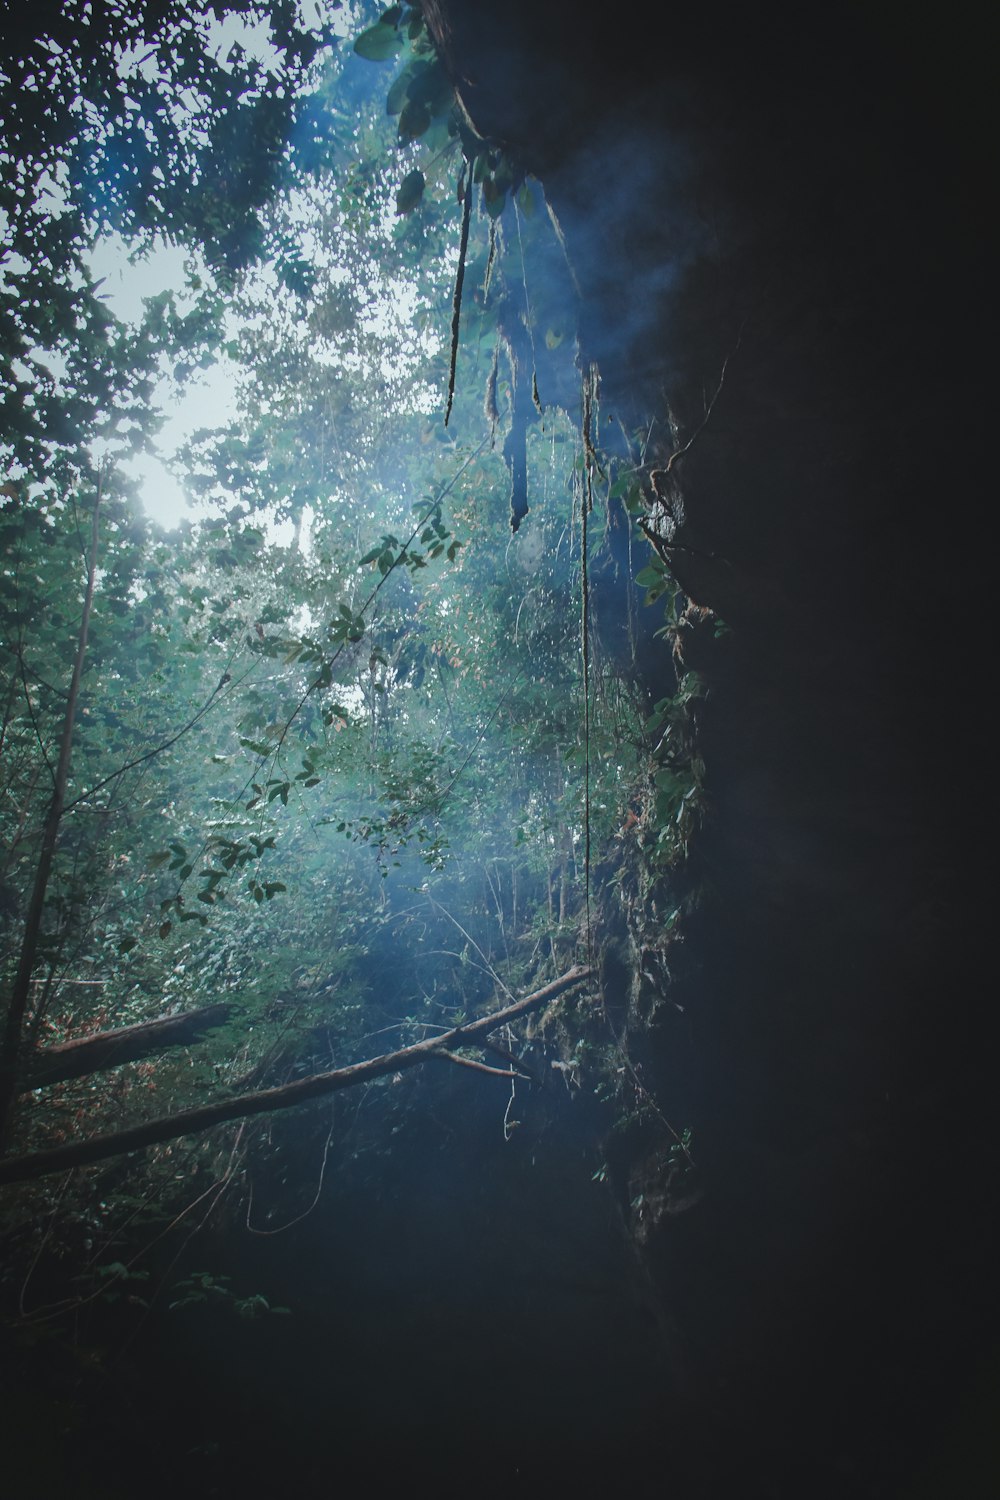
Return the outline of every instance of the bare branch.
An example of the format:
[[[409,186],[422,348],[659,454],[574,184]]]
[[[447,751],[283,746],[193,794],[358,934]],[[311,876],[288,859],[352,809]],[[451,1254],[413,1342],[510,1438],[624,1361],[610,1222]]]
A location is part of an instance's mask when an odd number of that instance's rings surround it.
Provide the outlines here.
[[[32,1090],[66,1080],[80,1077],[180,1045],[199,1041],[203,1033],[224,1023],[232,1007],[223,1001],[213,1005],[184,1013],[108,1030],[38,1050],[33,1057],[28,1075],[20,1085],[22,1091]]]
[[[528,1082],[527,1075],[519,1075],[514,1070],[496,1068],[474,1059],[463,1057],[451,1051],[443,1048],[431,1054],[462,1066],[498,1077],[510,1079],[520,1076],[524,1076]]]

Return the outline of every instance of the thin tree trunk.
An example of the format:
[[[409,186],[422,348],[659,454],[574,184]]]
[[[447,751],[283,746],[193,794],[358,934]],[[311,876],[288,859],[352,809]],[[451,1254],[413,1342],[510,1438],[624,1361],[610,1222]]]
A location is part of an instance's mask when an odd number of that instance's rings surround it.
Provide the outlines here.
[[[100,514],[104,467],[99,472],[94,508],[86,588],[77,649],[68,696],[52,798],[44,827],[34,883],[28,907],[18,967],[0,1041],[0,1153],[7,1147],[18,1086],[18,1074],[31,980],[36,961],[43,912],[62,817],[69,772],[74,728],[96,582]]]
[[[233,1008],[227,1002],[219,1003],[177,1015],[107,1030],[88,1036],[37,1050],[32,1057],[26,1074],[18,1084],[22,1092],[81,1077],[181,1045],[197,1042],[205,1032],[224,1023]]]
[[[229,1121],[290,1108],[316,1098],[421,1064],[441,1052],[475,1044],[499,1027],[540,1008],[588,978],[592,971],[588,966],[577,966],[537,991],[496,1012],[400,1050],[342,1068],[280,1086],[214,1102],[121,1131],[0,1161],[0,1185],[28,1180],[102,1160],[203,1131]]]
[[[10,839],[0,869],[0,879],[13,863],[16,852],[23,836],[30,808],[30,802],[39,778],[41,770],[41,766],[36,766],[22,800],[22,807],[18,817],[17,827]],[[0,745],[0,754],[2,754],[2,745]]]

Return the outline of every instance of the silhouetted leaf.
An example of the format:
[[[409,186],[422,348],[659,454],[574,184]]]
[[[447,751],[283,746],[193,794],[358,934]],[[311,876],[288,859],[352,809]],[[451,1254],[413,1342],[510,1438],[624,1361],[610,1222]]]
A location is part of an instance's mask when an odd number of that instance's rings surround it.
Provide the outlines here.
[[[397,31],[395,25],[387,24],[384,18],[355,38],[354,50],[358,55],[367,60],[379,62],[384,61],[396,55],[402,46],[402,40]]]
[[[408,214],[421,201],[425,187],[425,178],[423,172],[418,169],[414,169],[405,177],[396,194],[396,210],[398,215]]]

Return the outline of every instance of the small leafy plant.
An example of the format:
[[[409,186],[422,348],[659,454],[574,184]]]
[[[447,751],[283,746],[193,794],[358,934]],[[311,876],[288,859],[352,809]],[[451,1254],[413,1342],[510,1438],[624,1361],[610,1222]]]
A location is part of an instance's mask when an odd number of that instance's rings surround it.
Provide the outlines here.
[[[174,1292],[179,1294],[168,1304],[171,1311],[188,1306],[214,1304],[228,1306],[237,1316],[246,1321],[253,1320],[263,1315],[290,1315],[292,1309],[282,1306],[272,1306],[262,1293],[254,1293],[244,1297],[238,1297],[231,1286],[231,1277],[224,1275],[217,1275],[204,1271],[197,1271],[175,1284]]]

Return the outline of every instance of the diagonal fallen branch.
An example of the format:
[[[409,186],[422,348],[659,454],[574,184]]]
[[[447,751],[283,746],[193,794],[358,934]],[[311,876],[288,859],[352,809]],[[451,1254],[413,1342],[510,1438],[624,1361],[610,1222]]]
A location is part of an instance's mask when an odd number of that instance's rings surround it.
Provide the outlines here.
[[[153,1145],[201,1132],[228,1121],[290,1108],[316,1098],[421,1064],[436,1054],[475,1043],[495,1029],[540,1008],[588,978],[592,972],[589,966],[577,966],[537,991],[493,1013],[397,1051],[276,1087],[220,1100],[119,1131],[0,1161],[0,1185],[24,1181],[122,1155]]]

